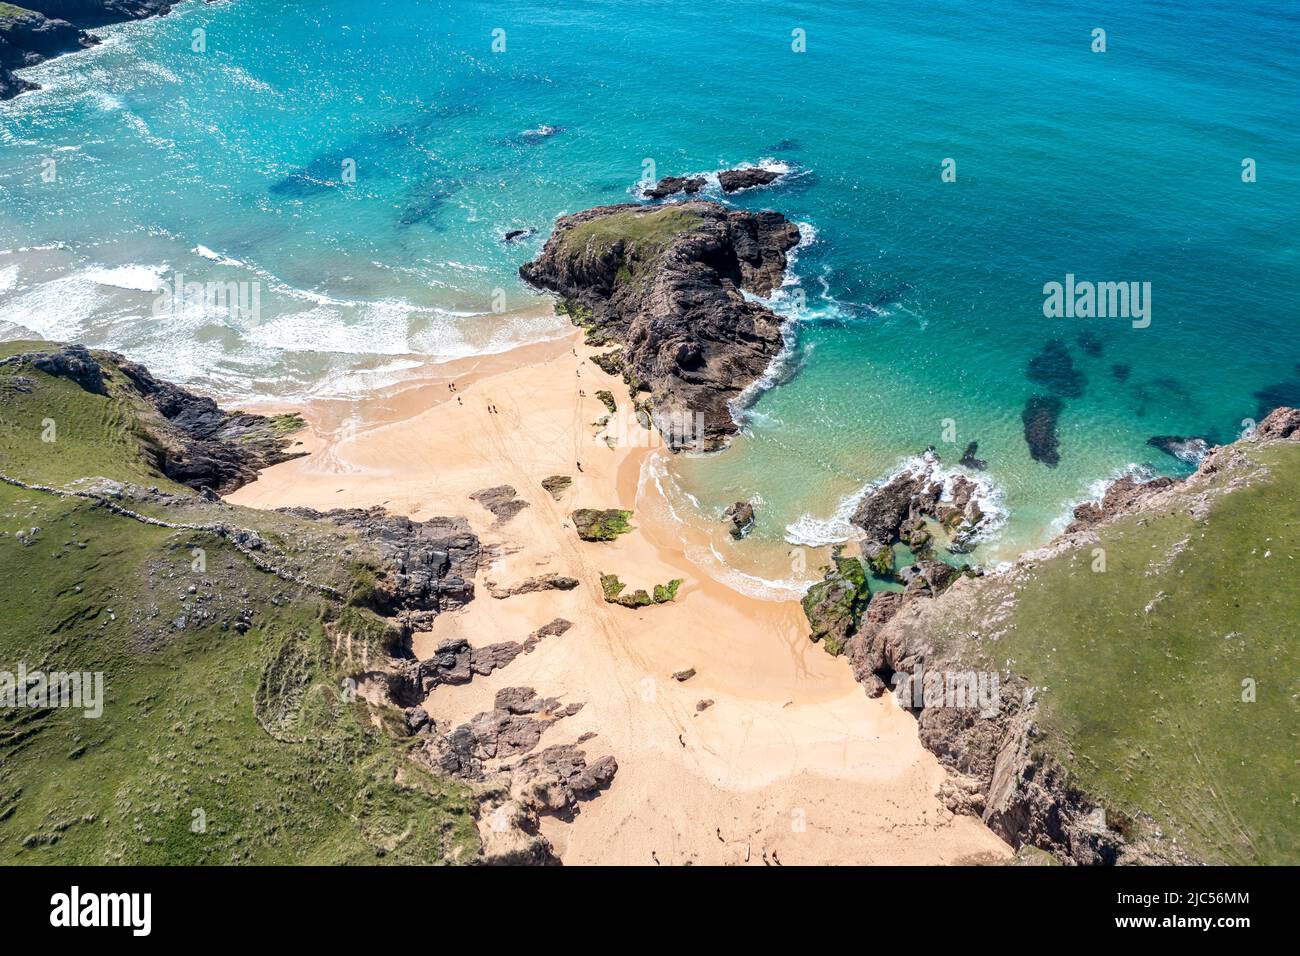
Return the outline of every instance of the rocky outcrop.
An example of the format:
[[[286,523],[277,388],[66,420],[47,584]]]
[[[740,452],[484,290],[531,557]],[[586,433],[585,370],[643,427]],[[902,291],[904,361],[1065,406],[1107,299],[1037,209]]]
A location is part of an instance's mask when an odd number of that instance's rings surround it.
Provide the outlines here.
[[[530,577],[515,585],[504,585],[491,581],[485,582],[490,595],[496,599],[505,599],[519,595],[548,590],[572,590],[580,584],[577,579],[555,573],[548,573]]]
[[[479,491],[470,495],[471,499],[479,503],[495,517],[497,524],[504,524],[528,507],[528,502],[517,497],[517,490],[511,485],[501,485]]]
[[[731,536],[738,540],[743,538],[752,530],[755,520],[755,512],[751,503],[744,501],[737,501],[726,509],[724,515],[732,524],[730,531]]]
[[[39,85],[13,75],[12,70],[35,65],[54,56],[89,48],[99,43],[99,39],[85,32],[89,28],[169,13],[179,0],[25,0],[21,5],[0,4],[0,100],[12,98],[23,92],[39,89]]]
[[[810,640],[821,643],[824,649],[833,656],[841,654],[854,634],[871,597],[865,568],[858,558],[844,557],[837,548],[830,566],[824,569],[823,580],[811,586],[801,602],[810,627]]]
[[[39,13],[47,17],[64,19],[83,29],[168,14],[181,0],[25,0],[19,6]]]
[[[702,176],[682,177],[669,176],[662,179],[653,185],[644,189],[643,194],[645,198],[655,200],[682,193],[693,195],[701,190],[706,184],[706,180]]]
[[[1130,474],[1113,481],[1106,488],[1100,501],[1083,503],[1075,507],[1072,521],[1066,528],[1067,533],[1078,532],[1098,525],[1115,517],[1129,512],[1139,500],[1151,493],[1173,487],[1176,483],[1173,479],[1163,476],[1146,482]]]
[[[1193,436],[1189,437],[1162,435],[1148,439],[1147,444],[1162,451],[1183,462],[1190,464],[1197,464],[1209,452],[1210,444],[1205,438]]]
[[[432,657],[422,660],[404,660],[385,678],[390,699],[400,707],[417,708],[439,685],[457,685],[469,683],[474,677],[488,676],[496,670],[509,664],[522,654],[529,654],[546,638],[562,635],[572,627],[572,623],[560,617],[530,633],[523,641],[506,641],[473,648],[465,638],[451,638],[440,643]]]
[[[955,775],[938,794],[952,811],[976,815],[1015,848],[1034,847],[1048,852],[1059,861],[1080,864],[1193,862],[1177,844],[1152,838],[1141,826],[1108,824],[1105,809],[1072,785],[1066,772],[1045,748],[1038,747],[1037,702],[1023,678],[1008,670],[983,677],[998,679],[975,688],[963,659],[966,636],[953,634],[946,622],[975,614],[993,616],[992,626],[1002,626],[1003,600],[991,611],[978,601],[984,584],[942,563],[923,560],[900,574],[907,582],[903,592],[876,593],[857,616],[830,615],[827,633],[848,634],[843,650],[856,678],[873,697],[893,687],[901,704],[916,714],[920,739]],[[1058,541],[1021,559],[1029,562],[1067,547],[1095,542],[1098,529],[1110,522],[1142,511],[1175,507],[1196,514],[1203,513],[1198,496],[1220,494],[1209,479],[1237,463],[1241,451],[1236,445],[1210,450],[1194,475],[1182,481],[1166,478],[1142,481],[1129,474],[1110,484],[1101,500],[1076,507],[1075,519]],[[1279,407],[1259,423],[1251,441],[1300,440],[1300,410]],[[895,489],[870,511],[888,527],[903,510],[904,493]],[[937,634],[950,635],[941,645],[934,640]]]
[[[282,508],[280,512],[315,521],[325,521],[357,531],[368,553],[365,561],[358,559],[355,568],[357,583],[350,600],[385,615],[400,617],[406,629],[427,626],[438,613],[463,606],[474,597],[473,579],[478,570],[481,554],[479,541],[462,517],[436,517],[418,522],[376,507],[368,509],[339,509],[323,512],[308,508]]]
[[[694,200],[666,206],[627,204],[594,208],[560,219],[538,258],[520,268],[520,275],[533,286],[558,293],[563,310],[586,331],[589,344],[617,343],[622,347],[624,376],[634,396],[647,391],[653,418],[670,447],[718,448],[737,430],[728,404],[763,374],[783,346],[780,318],[744,293],[767,296],[781,284],[789,252],[799,241],[799,229],[778,213],[731,210],[716,203]]]
[[[718,175],[719,184],[724,193],[732,193],[740,190],[769,185],[779,179],[781,174],[775,171],[757,167],[748,167],[721,171]]]
[[[223,410],[211,399],[155,378],[144,366],[129,361],[117,353],[92,351],[78,345],[65,345],[46,350],[19,354],[0,361],[0,366],[29,368],[72,381],[88,392],[106,396],[111,382],[122,397],[140,399],[158,415],[149,422],[152,440],[142,450],[153,459],[152,464],[167,477],[197,490],[206,488],[224,495],[256,479],[259,470],[306,454],[291,451],[291,433],[304,426],[296,415],[271,417]]]
[[[599,542],[611,541],[633,529],[628,520],[632,517],[632,511],[623,509],[597,509],[585,508],[574,511],[571,516],[578,537],[584,541]]]
[[[87,48],[99,42],[65,20],[48,18],[34,11],[21,8],[12,8],[18,12],[6,14],[0,5],[0,66],[11,70],[35,65],[49,58],[65,53]]]
[[[1278,439],[1291,439],[1300,438],[1300,409],[1285,406],[1274,409],[1256,426],[1256,437],[1263,440]]]
[[[951,534],[949,550],[958,553],[964,552],[976,534],[982,529],[986,516],[979,503],[979,483],[963,474],[942,475],[939,471],[940,460],[932,451],[927,451],[918,464],[906,468],[865,494],[854,510],[851,522],[865,533],[865,544],[872,547],[868,555],[874,558],[881,548],[887,548],[900,541],[914,550],[922,550],[930,545],[933,536],[926,526],[926,520],[936,521]]]
[[[541,485],[557,502],[572,484],[573,480],[571,476],[563,475],[553,475],[542,480]]]

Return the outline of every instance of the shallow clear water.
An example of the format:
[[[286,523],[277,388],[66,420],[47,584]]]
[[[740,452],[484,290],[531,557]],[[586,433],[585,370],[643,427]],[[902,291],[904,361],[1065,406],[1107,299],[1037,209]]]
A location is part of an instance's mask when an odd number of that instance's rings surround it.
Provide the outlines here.
[[[1009,516],[988,554],[1002,558],[1040,539],[1095,482],[1137,463],[1174,473],[1189,468],[1145,444],[1155,434],[1201,435],[1225,441],[1272,404],[1300,401],[1300,250],[1295,236],[1300,193],[1300,14],[1283,3],[1097,4],[952,0],[926,5],[855,2],[748,3],[476,2],[188,3],[169,18],[106,29],[106,46],[31,70],[49,89],[0,106],[0,335],[34,333],[119,347],[165,374],[237,397],[348,393],[381,383],[420,356],[453,357],[557,333],[557,320],[492,314],[493,290],[511,311],[532,301],[515,276],[560,213],[627,198],[649,157],[664,176],[774,158],[795,170],[783,185],[736,196],[738,206],[775,208],[816,230],[792,276],[806,296],[788,377],[758,398],[746,434],[724,455],[674,461],[672,471],[709,521],[737,496],[761,498],[758,529],[729,559],[832,536],[826,522],[845,498],[932,444],[949,465],[973,439]],[[1070,273],[1087,280],[1151,282],[1152,324],[1137,330],[1125,319],[1045,319],[1042,285]],[[1060,376],[1059,464],[1031,459],[1020,419],[1026,400],[1046,387],[1025,377],[1029,361],[1054,337],[1064,342],[1079,377]],[[176,275],[263,283],[257,320],[212,306],[156,318],[152,288]],[[516,246],[500,241],[514,227],[539,231]],[[1242,183],[1242,158],[1258,161],[1258,183]],[[1107,53],[1090,51],[1092,28],[1107,30]],[[207,29],[207,52],[190,50],[194,28]],[[956,159],[957,182],[941,182],[941,162]],[[806,30],[807,52],[791,51],[793,29]],[[492,53],[493,29],[505,29],[506,52]],[[53,158],[59,179],[43,182],[42,161]],[[342,182],[345,160],[356,160],[356,183]]]

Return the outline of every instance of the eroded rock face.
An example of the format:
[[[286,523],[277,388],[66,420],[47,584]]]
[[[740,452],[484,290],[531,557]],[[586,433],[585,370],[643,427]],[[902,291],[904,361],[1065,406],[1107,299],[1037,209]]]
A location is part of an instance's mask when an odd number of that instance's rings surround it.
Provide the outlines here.
[[[11,70],[34,65],[55,56],[91,47],[99,43],[99,39],[83,31],[88,28],[168,13],[178,0],[25,0],[21,5],[10,5],[7,11],[0,5],[0,100],[9,99],[21,93],[39,89],[39,85],[14,75]]]
[[[338,509],[322,512],[307,508],[280,509],[285,513],[312,520],[330,522],[355,529],[379,562],[373,570],[373,586],[364,603],[382,614],[401,617],[404,626],[411,628],[430,623],[438,613],[463,606],[475,596],[473,582],[480,560],[480,543],[464,519],[457,517],[437,517],[418,522],[377,507],[368,509]]]
[[[213,400],[156,378],[144,367],[113,352],[93,352],[80,345],[66,345],[48,350],[20,354],[7,358],[0,364],[28,367],[73,381],[91,394],[107,395],[106,381],[111,380],[153,407],[160,417],[151,430],[156,443],[144,450],[153,455],[155,467],[169,478],[196,490],[209,489],[225,495],[256,479],[260,469],[306,454],[292,451],[290,434],[303,424],[293,416],[272,419],[259,415],[222,410]]]
[[[719,184],[722,190],[727,193],[731,193],[744,189],[772,184],[780,177],[780,173],[766,169],[753,167],[740,169],[724,170],[718,174]]]
[[[1257,437],[1264,439],[1300,439],[1300,409],[1283,406],[1273,410],[1257,426]]]
[[[1132,475],[1125,475],[1110,484],[1106,489],[1100,502],[1087,502],[1075,507],[1073,514],[1074,520],[1066,527],[1066,534],[1087,529],[1130,510],[1135,503],[1151,493],[1173,487],[1176,483],[1172,478],[1161,477],[1148,481],[1143,481]]]
[[[721,446],[737,428],[727,404],[761,376],[783,345],[780,319],[763,305],[745,299],[744,291],[766,297],[781,283],[790,250],[800,241],[798,228],[778,213],[731,210],[713,202],[691,201],[665,206],[626,204],[594,208],[560,219],[539,257],[521,268],[520,275],[532,285],[560,294],[572,319],[586,329],[592,344],[617,343],[622,346],[624,374],[634,394],[649,391],[654,420],[671,448]]]
[[[9,16],[0,11],[0,67],[16,69],[35,65],[51,57],[92,46],[99,42],[65,20],[51,19],[32,11]]]
[[[644,190],[643,195],[649,199],[660,199],[680,193],[693,194],[697,193],[706,185],[706,180],[702,177],[681,177],[669,176],[661,179],[654,185]]]

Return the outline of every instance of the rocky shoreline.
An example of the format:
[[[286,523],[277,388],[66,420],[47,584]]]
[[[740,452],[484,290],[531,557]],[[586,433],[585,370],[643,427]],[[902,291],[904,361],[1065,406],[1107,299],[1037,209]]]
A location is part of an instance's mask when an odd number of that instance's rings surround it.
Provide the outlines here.
[[[729,404],[762,375],[783,347],[780,317],[746,295],[769,296],[782,282],[789,254],[800,241],[799,229],[779,213],[733,210],[713,202],[692,200],[667,206],[628,204],[599,207],[561,218],[539,256],[519,269],[522,277],[533,286],[559,295],[562,310],[587,333],[587,344],[617,346],[599,358],[603,369],[623,376],[638,412],[651,418],[671,448],[721,448],[737,429]]]
[[[15,75],[13,71],[33,66],[57,56],[91,48],[101,41],[88,31],[96,27],[168,14],[180,0],[23,0],[22,4],[0,3],[0,100],[12,99],[22,93],[40,89],[39,85]]]
[[[1122,828],[1108,825],[1106,810],[1091,796],[1075,787],[1058,761],[1036,748],[1038,703],[1034,688],[1012,671],[1003,676],[993,695],[978,708],[945,706],[942,698],[953,689],[940,684],[936,703],[932,678],[969,672],[962,641],[941,646],[933,639],[946,620],[973,606],[985,581],[975,569],[959,572],[948,564],[924,557],[906,572],[904,590],[869,593],[864,578],[879,547],[905,542],[918,514],[925,514],[935,490],[923,482],[894,481],[866,498],[853,519],[863,532],[862,559],[837,555],[822,584],[815,585],[804,602],[813,640],[846,657],[856,678],[873,697],[893,688],[901,704],[916,713],[921,741],[956,775],[940,794],[951,811],[974,814],[1014,848],[1031,847],[1046,851],[1060,861],[1085,865],[1125,863],[1193,863],[1199,861],[1149,827],[1134,823]],[[1129,475],[1111,484],[1100,501],[1080,504],[1065,532],[1045,548],[1022,556],[1009,575],[1065,550],[1097,545],[1097,532],[1122,518],[1143,512],[1176,509],[1204,515],[1220,491],[1209,487],[1212,478],[1242,464],[1240,442],[1210,450],[1194,474],[1181,481],[1163,477],[1143,482]],[[1300,441],[1300,410],[1282,406],[1269,414],[1248,442]]]

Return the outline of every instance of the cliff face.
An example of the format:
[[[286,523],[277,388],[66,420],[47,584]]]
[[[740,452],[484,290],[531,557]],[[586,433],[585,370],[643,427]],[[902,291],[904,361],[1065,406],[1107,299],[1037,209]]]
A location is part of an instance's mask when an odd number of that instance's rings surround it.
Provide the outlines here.
[[[270,418],[259,415],[224,411],[212,399],[156,379],[147,369],[113,352],[92,352],[82,346],[70,345],[12,355],[0,361],[0,366],[17,370],[32,369],[72,381],[89,393],[142,399],[138,410],[152,426],[145,448],[157,469],[171,479],[199,491],[205,488],[224,495],[255,479],[260,469],[301,455],[290,450],[289,434],[304,424],[295,415]]]
[[[1286,762],[1297,707],[1284,693],[1256,703],[1253,674],[1275,672],[1278,661],[1294,657],[1276,632],[1298,610],[1289,558],[1300,544],[1294,484],[1300,472],[1300,411],[1280,407],[1261,422],[1254,436],[1214,450],[1187,480],[1117,481],[1098,503],[1080,505],[1068,530],[1045,548],[1023,556],[1009,572],[986,576],[931,575],[935,562],[922,559],[903,592],[875,593],[842,646],[855,676],[873,697],[893,686],[901,704],[916,713],[920,738],[956,775],[940,794],[952,810],[976,815],[1012,845],[1042,848],[1064,862],[1083,864],[1174,862],[1294,862],[1294,842],[1275,809],[1288,790],[1233,782],[1233,767]],[[815,640],[824,623],[810,619]]]
[[[532,285],[557,293],[570,317],[587,331],[589,344],[617,344],[621,349],[612,360],[623,372],[634,398],[649,392],[648,410],[671,447],[717,448],[737,429],[727,404],[761,376],[782,348],[781,321],[772,311],[742,294],[769,295],[781,284],[789,251],[800,241],[798,228],[778,213],[731,210],[713,202],[695,201],[656,207],[625,204],[595,208],[560,219],[538,259],[523,266],[519,274]]]
[[[14,75],[11,70],[32,66],[56,56],[95,46],[100,40],[84,31],[89,28],[166,14],[177,4],[178,0],[26,0],[20,5],[0,3],[0,100],[9,99],[28,91],[39,89],[38,85]]]

